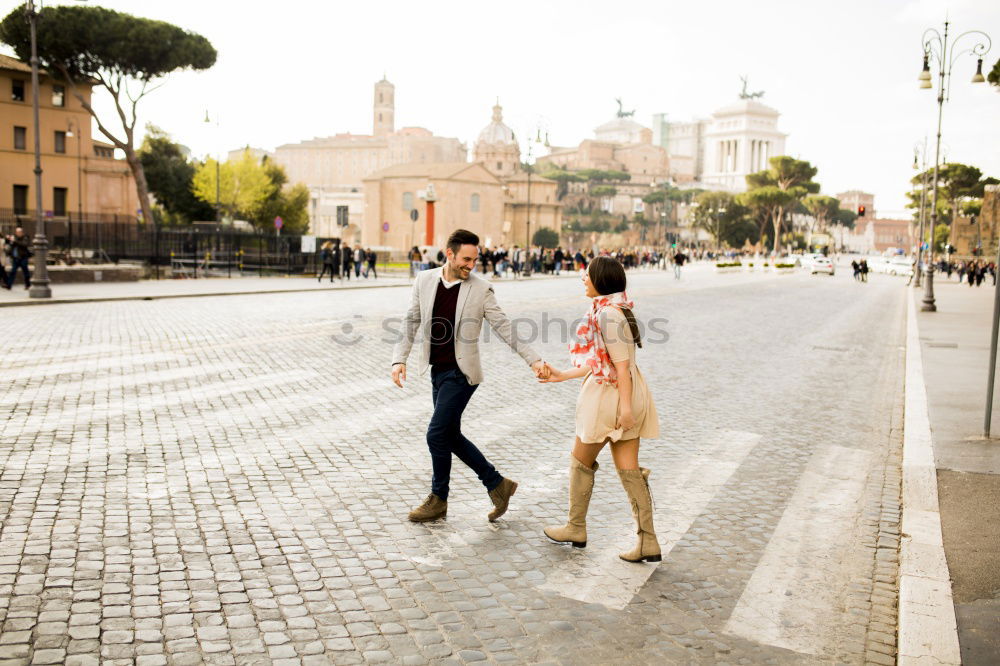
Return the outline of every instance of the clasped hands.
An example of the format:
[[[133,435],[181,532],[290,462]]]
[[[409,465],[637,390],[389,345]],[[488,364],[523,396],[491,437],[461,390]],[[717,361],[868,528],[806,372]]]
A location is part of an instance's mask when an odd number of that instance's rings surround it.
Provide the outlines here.
[[[541,382],[556,382],[564,380],[563,373],[551,367],[548,363],[538,360],[533,363],[531,367],[537,379]],[[406,378],[406,365],[402,363],[398,363],[392,367],[392,380],[398,387],[402,388]]]

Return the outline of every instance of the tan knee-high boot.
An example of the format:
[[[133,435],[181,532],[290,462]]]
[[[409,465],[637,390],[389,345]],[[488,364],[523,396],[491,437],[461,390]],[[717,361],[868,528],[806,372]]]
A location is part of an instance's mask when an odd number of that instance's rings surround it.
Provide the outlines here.
[[[653,511],[652,500],[648,482],[650,470],[645,467],[638,470],[619,470],[619,475],[623,486],[630,500],[632,511],[637,527],[638,541],[636,546],[632,551],[620,553],[619,557],[625,561],[634,562],[661,562],[661,550],[656,537],[653,525]]]
[[[544,532],[551,540],[562,543],[570,542],[576,548],[584,548],[587,542],[586,519],[595,478],[595,473],[599,466],[595,460],[592,468],[588,468],[571,455],[571,461],[569,471],[569,511],[566,525],[560,527],[554,526],[545,528]]]

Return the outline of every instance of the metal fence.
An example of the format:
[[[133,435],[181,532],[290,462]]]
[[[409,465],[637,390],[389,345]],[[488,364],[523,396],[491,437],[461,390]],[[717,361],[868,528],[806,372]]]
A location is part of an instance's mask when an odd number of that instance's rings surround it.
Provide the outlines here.
[[[130,216],[104,215],[83,213],[82,218],[75,214],[45,218],[45,233],[49,243],[50,263],[95,263],[142,262],[151,268],[151,277],[234,277],[242,275],[304,275],[318,272],[322,267],[316,252],[302,253],[302,237],[298,235],[243,231],[226,226],[207,225],[173,226],[145,224]],[[9,235],[19,226],[32,238],[35,232],[35,219],[32,211],[16,212],[10,209],[0,209],[0,234]],[[379,263],[389,261],[388,253],[379,252]],[[328,239],[316,238],[316,249]]]

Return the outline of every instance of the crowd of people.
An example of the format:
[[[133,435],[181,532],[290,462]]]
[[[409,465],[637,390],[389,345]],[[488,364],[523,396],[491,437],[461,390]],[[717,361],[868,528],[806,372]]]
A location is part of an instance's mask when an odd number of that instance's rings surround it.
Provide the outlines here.
[[[559,247],[553,248],[534,247],[527,249],[515,244],[509,248],[501,245],[495,248],[480,246],[475,272],[496,278],[517,277],[526,274],[560,275],[564,271],[577,271],[585,269],[596,256],[606,256],[616,259],[627,269],[667,268],[667,264],[679,261],[683,263],[690,260],[691,256],[680,250],[665,253],[655,250],[642,250],[622,248],[595,253],[593,249],[585,250]],[[433,256],[428,250],[413,246],[408,254],[411,278],[420,271],[435,268],[444,264],[445,260],[443,250]]]
[[[964,282],[970,286],[980,286],[988,275],[992,278],[991,282],[995,286],[997,275],[997,267],[994,261],[987,262],[981,259],[976,259],[965,261],[955,261],[943,259],[938,262],[937,269],[939,273],[945,273],[950,280],[953,273],[957,274],[959,284]]]
[[[318,279],[319,282],[329,273],[331,283],[335,278],[350,280],[352,271],[356,279],[371,277],[377,279],[377,272],[376,268],[377,254],[370,249],[362,248],[361,244],[355,244],[353,249],[348,242],[341,244],[339,238],[324,242],[320,249],[319,256],[322,266]]]

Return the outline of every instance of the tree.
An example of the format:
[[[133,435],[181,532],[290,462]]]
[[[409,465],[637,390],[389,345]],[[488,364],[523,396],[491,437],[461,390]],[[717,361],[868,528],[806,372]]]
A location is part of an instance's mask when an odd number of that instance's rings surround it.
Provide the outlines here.
[[[532,238],[532,244],[544,248],[555,248],[559,243],[559,234],[552,229],[547,227],[543,227],[536,230]]]
[[[283,222],[283,231],[292,234],[302,234],[308,230],[308,214],[309,192],[307,187],[301,183],[289,188],[285,187],[288,181],[287,176],[282,166],[266,160],[262,167],[273,187],[272,191],[260,206],[256,214],[249,217],[258,229],[268,229],[272,227],[276,217],[281,217]]]
[[[987,78],[990,84],[995,86],[1000,87],[1000,60],[999,58],[989,73]]]
[[[808,194],[819,192],[820,185],[812,180],[819,170],[808,162],[787,156],[770,157],[768,170],[747,175],[748,194],[756,190],[763,190],[762,194],[755,198],[751,197],[743,200],[745,204],[752,199],[756,200],[761,210],[767,209],[767,216],[773,225],[774,237],[774,251],[776,255],[780,249],[781,227],[786,210]],[[784,197],[774,194],[769,188],[773,188],[788,195]],[[784,199],[783,205],[773,203]],[[765,205],[764,201],[771,202]]]
[[[980,169],[973,166],[957,163],[945,163],[938,167],[938,204],[937,211],[939,221],[950,224],[956,215],[961,213],[966,203],[983,197],[986,185],[1000,183],[996,178],[984,177]],[[933,167],[925,172],[912,177],[911,181],[915,187],[907,196],[911,200],[907,207],[919,210],[922,186],[926,183],[928,190],[924,204],[929,208],[932,204],[933,178]]]
[[[193,191],[196,197],[205,202],[215,202],[217,196],[222,209],[228,212],[230,217],[234,217],[239,213],[251,219],[256,220],[266,202],[278,188],[265,168],[257,162],[249,151],[244,150],[239,160],[226,162],[217,166],[215,159],[209,159],[198,168],[193,179]]]
[[[828,224],[835,219],[837,213],[840,209],[840,204],[839,200],[833,197],[818,195],[811,195],[806,197],[802,200],[802,204],[809,213],[815,219],[815,223],[820,230],[825,229]]]
[[[568,183],[585,182],[585,178],[576,173],[555,167],[541,174],[544,178],[558,182],[557,191],[557,200],[561,202],[568,192]]]
[[[833,218],[833,221],[837,223],[852,229],[855,227],[855,222],[857,218],[856,212],[848,209],[838,209]]]
[[[734,196],[728,192],[714,191],[701,192],[696,198],[693,215],[695,225],[707,231],[713,238],[716,246],[721,245],[721,239],[732,225],[734,218],[731,209],[735,203]]]
[[[66,81],[72,94],[95,120],[99,130],[115,147],[123,151],[135,181],[139,202],[145,221],[153,220],[143,166],[135,148],[135,132],[138,102],[156,87],[155,81],[174,71],[184,69],[205,70],[214,64],[218,54],[207,39],[165,22],[142,18],[96,6],[50,6],[40,10],[37,22],[37,50],[40,61],[52,76]],[[0,24],[0,40],[12,47],[19,58],[26,61],[30,58],[30,33],[24,10],[19,7],[6,16]],[[123,135],[115,134],[84,97],[80,85],[92,82],[109,92],[114,102]]]
[[[945,246],[949,242],[951,229],[948,224],[941,223],[935,227],[934,232],[935,251],[940,252],[944,252]]]
[[[213,206],[197,198],[192,191],[192,182],[197,167],[186,158],[181,146],[171,140],[170,136],[156,126],[148,124],[144,141],[138,152],[150,191],[166,212],[170,221],[188,223],[198,220],[215,220],[215,212]]]
[[[739,195],[737,200],[743,205],[754,211],[760,218],[771,222],[774,235],[774,243],[773,248],[776,255],[780,249],[780,231],[785,211],[794,204],[797,198],[795,193],[780,188],[775,185],[769,185],[752,189]]]

